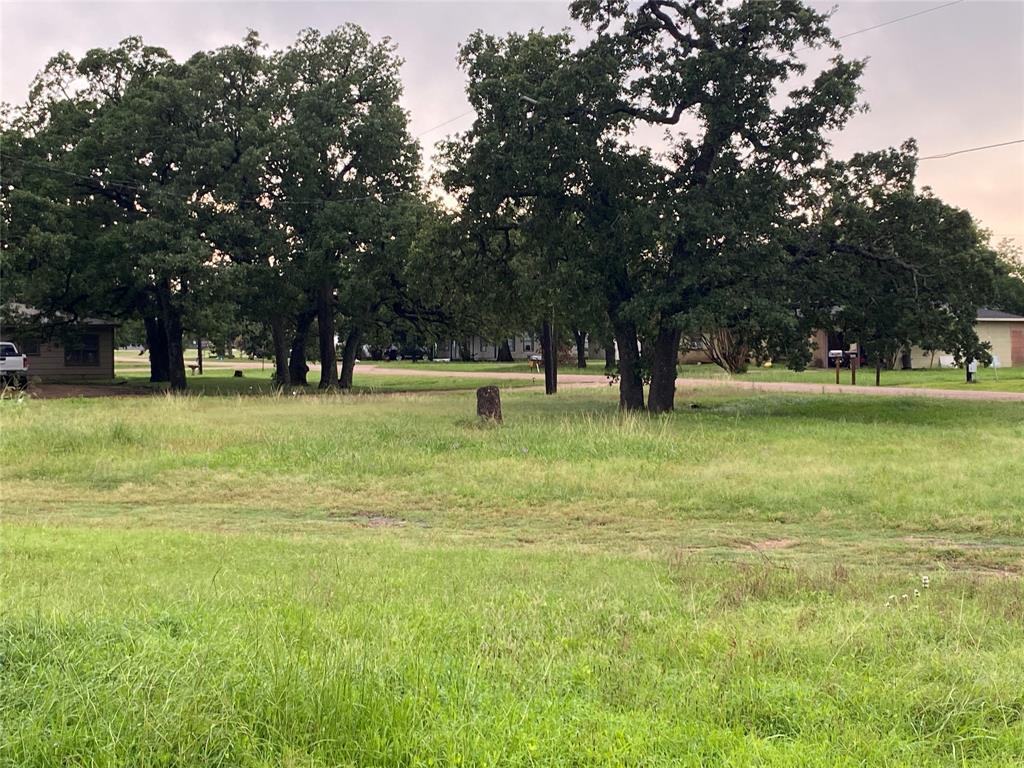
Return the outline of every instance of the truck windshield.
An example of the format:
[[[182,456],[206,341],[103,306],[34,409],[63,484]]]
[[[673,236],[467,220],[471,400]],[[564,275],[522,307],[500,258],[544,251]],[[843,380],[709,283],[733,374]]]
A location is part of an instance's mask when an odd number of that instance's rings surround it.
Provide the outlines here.
[[[0,358],[5,358],[9,356],[17,356],[17,351],[16,347],[12,344],[4,343],[0,345]]]

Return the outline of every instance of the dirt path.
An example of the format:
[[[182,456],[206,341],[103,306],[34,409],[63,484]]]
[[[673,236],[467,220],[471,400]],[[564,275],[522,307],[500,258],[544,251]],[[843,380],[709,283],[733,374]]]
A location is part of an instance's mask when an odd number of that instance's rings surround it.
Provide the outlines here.
[[[763,382],[728,379],[680,378],[676,382],[678,388],[693,389],[719,386],[756,391],[816,394],[846,394],[888,396],[914,396],[966,400],[1024,401],[1024,393],[974,390],[951,390],[910,387],[874,387],[794,382]],[[441,371],[424,369],[403,369],[361,364],[356,369],[358,373],[371,375],[460,377],[471,378],[492,378],[498,380],[530,380],[543,384],[543,376],[539,374],[510,372]],[[608,386],[608,378],[602,374],[567,374],[559,372],[559,383],[575,386]]]
[[[980,390],[952,390],[927,388],[882,386],[878,387],[795,382],[768,382],[727,379],[679,378],[676,383],[679,388],[694,389],[718,386],[756,391],[813,394],[851,394],[871,396],[911,396],[947,399],[985,401],[1009,401],[1024,402],[1024,393]],[[502,380],[527,380],[543,386],[543,373],[493,372],[456,370],[450,371],[414,367],[404,368],[379,366],[372,363],[357,363],[356,373],[365,375],[485,379]],[[608,386],[608,378],[602,374],[580,374],[559,372],[559,384],[570,386]],[[223,361],[211,360],[205,364],[210,368],[230,369],[235,368],[251,369],[268,367],[260,361]],[[320,366],[311,362],[310,370],[317,370]]]
[[[978,390],[955,390],[909,387],[897,387],[887,386],[877,387],[791,382],[763,382],[686,378],[677,380],[677,386],[691,388],[703,386],[722,386],[759,391],[819,394],[846,394],[888,396],[915,396],[946,399],[993,401],[1024,401],[1024,393]]]

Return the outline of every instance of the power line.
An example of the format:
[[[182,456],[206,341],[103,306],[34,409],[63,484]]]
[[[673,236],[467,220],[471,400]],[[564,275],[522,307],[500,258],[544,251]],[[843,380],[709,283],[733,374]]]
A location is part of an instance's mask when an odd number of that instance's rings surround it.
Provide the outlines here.
[[[474,113],[475,110],[470,109],[445,121],[431,127],[417,134],[416,138],[420,138],[426,134],[445,126],[463,117]]]
[[[838,36],[837,39],[844,39],[893,24],[923,15],[965,2],[965,0],[954,0],[942,5],[936,6],[884,22],[862,29]]]
[[[109,185],[157,195],[171,196],[177,199],[189,200],[165,191],[151,189],[146,185],[126,180],[106,179],[92,175],[78,174],[56,167],[51,163],[37,163],[0,151],[0,157],[26,165],[66,176],[74,179],[99,183],[103,182]],[[235,202],[262,204],[269,202],[279,205],[311,205],[324,202],[337,202],[342,203],[363,201],[398,195],[410,194],[410,190],[395,190],[390,192],[380,192],[376,194],[336,200],[325,200],[321,198],[305,200],[280,200],[272,197],[265,199],[241,199]],[[1003,142],[961,149],[939,154],[919,157],[919,161],[943,159],[959,155],[1024,143],[1024,138]],[[447,122],[451,122],[469,113],[464,113]]]
[[[1018,139],[1005,142],[962,149],[940,154],[917,158],[922,161],[925,160],[942,159],[962,154],[980,151],[995,148],[1008,146],[1017,144],[1024,143],[1024,139]]]
[[[964,3],[966,0],[953,0],[950,2],[929,8],[883,22],[861,29],[850,32],[836,37],[837,40],[845,39],[894,24],[956,5]],[[807,46],[793,52],[797,53],[815,48],[815,46]]]

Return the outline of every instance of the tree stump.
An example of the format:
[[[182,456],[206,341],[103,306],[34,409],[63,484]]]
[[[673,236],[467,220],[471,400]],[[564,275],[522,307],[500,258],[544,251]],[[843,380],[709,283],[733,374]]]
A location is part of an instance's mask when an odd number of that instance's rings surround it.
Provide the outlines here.
[[[495,386],[486,386],[477,389],[477,412],[478,416],[484,419],[490,419],[498,423],[502,423],[502,415],[499,389]]]

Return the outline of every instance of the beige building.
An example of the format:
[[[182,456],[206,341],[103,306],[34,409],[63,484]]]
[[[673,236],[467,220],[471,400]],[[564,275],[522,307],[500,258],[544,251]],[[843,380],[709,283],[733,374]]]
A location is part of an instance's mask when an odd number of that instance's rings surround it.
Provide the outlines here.
[[[974,327],[980,341],[991,344],[991,354],[1000,367],[1011,367],[1024,366],[1024,317],[996,310],[980,309]],[[951,355],[942,351],[927,351],[914,346],[911,352],[911,364],[913,368],[945,367],[952,364]]]
[[[980,341],[991,344],[991,352],[1001,368],[1024,366],[1024,317],[996,310],[979,309],[974,326]],[[816,367],[825,367],[829,366],[828,353],[830,349],[849,349],[841,333],[818,330],[814,337],[815,347],[811,363]],[[944,351],[933,351],[912,347],[910,361],[912,369],[954,366],[952,355]]]

